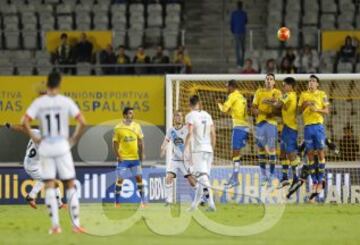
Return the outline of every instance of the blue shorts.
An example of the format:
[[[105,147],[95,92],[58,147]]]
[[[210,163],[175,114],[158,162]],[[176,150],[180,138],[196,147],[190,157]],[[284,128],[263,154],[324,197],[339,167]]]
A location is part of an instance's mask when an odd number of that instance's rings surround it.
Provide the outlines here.
[[[312,124],[314,125],[309,125],[305,126],[304,131],[304,138],[306,150],[320,150],[325,148],[325,145],[326,135],[324,126],[321,124]]]
[[[232,149],[235,150],[239,150],[246,146],[246,144],[248,140],[249,129],[248,127],[236,126],[238,127],[234,127],[232,133]]]
[[[130,178],[136,176],[142,175],[142,170],[141,165],[139,160],[125,160],[121,162],[118,162],[116,170],[117,176],[117,178],[123,179]]]
[[[298,149],[297,141],[298,133],[297,131],[285,125],[284,126],[281,135],[281,150],[288,154],[291,153],[295,152],[296,153]]]
[[[256,143],[259,148],[265,148],[266,145],[269,149],[276,149],[276,144],[278,132],[277,131],[277,126],[276,126],[265,121],[261,122],[256,125],[256,131],[255,135],[256,139]]]

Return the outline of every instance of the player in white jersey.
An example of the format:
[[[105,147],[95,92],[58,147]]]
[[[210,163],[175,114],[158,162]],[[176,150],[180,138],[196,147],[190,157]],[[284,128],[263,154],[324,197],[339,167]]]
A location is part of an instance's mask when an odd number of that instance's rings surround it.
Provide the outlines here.
[[[199,97],[195,95],[190,98],[191,112],[187,114],[185,120],[189,131],[185,141],[185,154],[190,152],[191,163],[193,167],[193,173],[197,180],[195,196],[191,206],[190,211],[195,210],[200,203],[205,188],[209,188],[209,207],[208,211],[214,211],[216,210],[212,192],[210,185],[210,172],[213,159],[213,149],[216,143],[216,136],[214,124],[211,116],[205,111],[201,110]]]
[[[39,145],[39,150],[41,169],[41,177],[45,184],[46,193],[45,196],[45,202],[49,210],[52,224],[52,228],[48,231],[51,234],[61,233],[59,221],[58,206],[56,199],[55,181],[57,176],[63,181],[66,189],[66,195],[73,226],[73,231],[78,233],[86,231],[80,226],[79,215],[79,201],[75,186],[75,170],[71,153],[70,148],[78,141],[85,126],[85,120],[76,104],[69,98],[59,94],[60,90],[61,77],[59,73],[53,72],[48,76],[47,85],[47,94],[37,98],[30,106],[22,120],[24,127],[34,143]],[[36,136],[31,130],[30,123],[32,119],[38,119],[40,123],[40,127],[41,137]],[[74,117],[77,121],[77,125],[74,133],[69,139],[69,117]]]
[[[44,185],[43,181],[41,179],[41,173],[39,156],[38,151],[38,145],[34,144],[34,142],[30,139],[27,145],[26,153],[23,161],[24,167],[25,172],[35,181],[33,187],[26,197],[26,201],[30,204],[29,205],[35,209],[37,208],[36,203],[36,198],[39,192],[40,192]],[[6,123],[5,126],[10,129],[19,132],[26,134],[26,131],[24,127],[20,125],[11,125],[10,123]],[[58,185],[56,191],[56,198],[60,209],[64,207],[64,205],[61,200],[61,193]],[[30,129],[35,136],[40,137],[40,131],[37,129]]]
[[[172,148],[171,160],[167,163],[166,170],[167,173],[166,178],[166,204],[172,204],[174,200],[174,179],[180,171],[188,181],[191,186],[195,188],[196,182],[195,178],[191,174],[189,167],[184,160],[184,149],[185,139],[188,133],[188,129],[183,123],[183,117],[182,112],[176,111],[174,115],[174,127],[171,127],[167,132],[161,147],[161,156],[164,156],[168,147],[171,142]]]

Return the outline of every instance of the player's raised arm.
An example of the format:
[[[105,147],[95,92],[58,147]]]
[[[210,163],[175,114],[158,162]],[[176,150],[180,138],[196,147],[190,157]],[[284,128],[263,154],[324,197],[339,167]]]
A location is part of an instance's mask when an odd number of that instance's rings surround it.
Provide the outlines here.
[[[19,132],[23,133],[24,134],[28,135],[27,131],[23,125],[15,124],[5,123],[5,126],[9,129]]]

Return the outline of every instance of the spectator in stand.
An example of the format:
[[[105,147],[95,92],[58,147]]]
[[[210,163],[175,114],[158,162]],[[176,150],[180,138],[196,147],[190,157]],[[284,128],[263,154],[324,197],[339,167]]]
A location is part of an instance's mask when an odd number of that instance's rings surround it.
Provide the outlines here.
[[[347,124],[343,129],[343,136],[339,143],[340,153],[341,159],[347,161],[353,161],[357,160],[359,153],[359,144],[358,139],[354,136],[353,127],[349,124]]]
[[[107,45],[106,49],[102,50],[100,54],[100,64],[103,65],[109,65],[116,64],[117,62],[117,58],[113,50],[113,48],[111,44]],[[115,67],[112,67],[106,66],[108,67],[103,67],[102,70],[103,74],[108,75],[116,74],[115,73],[116,70]]]
[[[169,57],[164,54],[163,48],[160,44],[157,48],[157,52],[156,53],[152,58],[151,63],[156,64],[169,64],[170,62]],[[162,74],[166,73],[167,70],[166,67],[155,67],[154,69],[154,73],[157,74]]]
[[[278,70],[277,65],[275,59],[271,58],[267,60],[266,63],[263,74],[274,74],[278,73]]]
[[[297,69],[296,68],[287,57],[284,57],[282,60],[280,67],[280,71],[278,71],[282,74],[292,74],[297,72]]]
[[[177,53],[176,58],[174,61],[175,64],[182,64],[183,66],[182,68],[178,69],[178,72],[181,73],[191,73],[192,71],[192,65],[190,60],[188,56],[183,53],[182,51]]]
[[[248,58],[245,61],[244,67],[241,71],[240,73],[243,74],[254,74],[259,73],[254,69],[253,64],[253,63],[252,59]]]
[[[233,35],[235,40],[236,50],[236,60],[238,67],[242,67],[244,64],[245,43],[246,35],[246,25],[248,21],[247,17],[247,13],[243,10],[243,4],[240,0],[238,3],[237,1],[237,10],[233,11],[231,15],[231,31]]]
[[[133,63],[136,64],[148,64],[150,63],[150,59],[149,56],[146,55],[145,52],[144,48],[141,46],[139,46],[135,55],[133,59]],[[135,74],[147,74],[148,72],[148,67],[140,66],[142,67],[134,67]]]
[[[88,62],[90,63],[92,59],[93,48],[93,44],[87,39],[87,37],[86,33],[81,33],[79,42],[77,43],[75,47],[76,57],[76,61],[79,62]]]
[[[117,64],[122,65],[130,64],[131,62],[131,61],[128,55],[126,55],[125,51],[125,47],[122,45],[120,45],[118,51],[118,53],[116,57],[117,61]],[[130,68],[128,67],[118,67],[117,70],[117,74],[129,74],[130,72]]]
[[[288,59],[292,66],[293,64],[294,66],[294,62],[296,58],[296,54],[294,49],[291,47],[287,47],[285,54],[285,55],[282,60],[286,58]]]
[[[318,72],[319,64],[319,57],[316,51],[311,49],[310,45],[305,45],[300,55],[296,58],[294,62],[294,66],[298,68],[298,72],[303,73],[314,73]]]
[[[345,39],[345,43],[341,48],[339,54],[339,58],[340,62],[348,62],[355,63],[356,55],[356,48],[352,43],[352,38],[349,36],[348,35]]]
[[[55,55],[56,61],[59,65],[72,65],[74,64],[73,59],[73,50],[68,41],[68,36],[66,33],[62,33],[60,37],[60,44],[56,51]],[[62,72],[66,74],[69,72],[70,68],[66,67],[62,67],[61,69],[60,67],[61,73]]]

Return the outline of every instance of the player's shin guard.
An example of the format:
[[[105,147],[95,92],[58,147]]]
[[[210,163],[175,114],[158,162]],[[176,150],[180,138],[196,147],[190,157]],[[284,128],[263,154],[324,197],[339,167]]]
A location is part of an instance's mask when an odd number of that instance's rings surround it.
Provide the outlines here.
[[[288,180],[288,175],[289,165],[289,161],[287,160],[283,160],[282,163],[282,180]]]
[[[295,160],[291,161],[290,160],[290,164],[292,169],[292,175],[293,181],[297,181],[298,179],[297,173],[296,169],[300,163],[300,159],[297,157]]]
[[[120,203],[120,199],[122,188],[122,183],[120,183],[116,182],[115,185],[115,202],[116,204]]]
[[[174,197],[173,199],[174,191],[173,193],[174,183],[173,181],[169,184],[167,184],[165,185],[166,189],[166,202],[169,203],[173,203],[174,199],[173,201]]]
[[[269,156],[270,172],[270,176],[273,176],[275,172],[275,167],[277,159],[276,154],[270,154]]]
[[[322,160],[321,159],[318,165],[318,182],[319,184],[322,183],[323,179],[324,181],[325,167],[325,159]]]
[[[44,184],[42,181],[38,180],[36,180],[34,185],[30,193],[29,192],[29,197],[33,199],[36,199],[37,195],[41,190],[43,188]]]
[[[80,212],[80,208],[78,196],[75,187],[73,187],[66,190],[66,197],[68,201],[68,205],[71,219],[74,227],[80,227],[80,217],[79,219]]]
[[[49,215],[51,219],[52,227],[54,228],[59,227],[59,223],[58,204],[56,198],[56,193],[55,188],[47,188],[45,194],[45,203],[49,211]]]
[[[313,161],[309,161],[309,169],[311,177],[313,184],[317,184],[316,166],[315,162]]]
[[[262,177],[266,179],[267,178],[266,169],[266,156],[264,152],[260,152],[258,156],[258,157],[260,168],[261,173]]]

